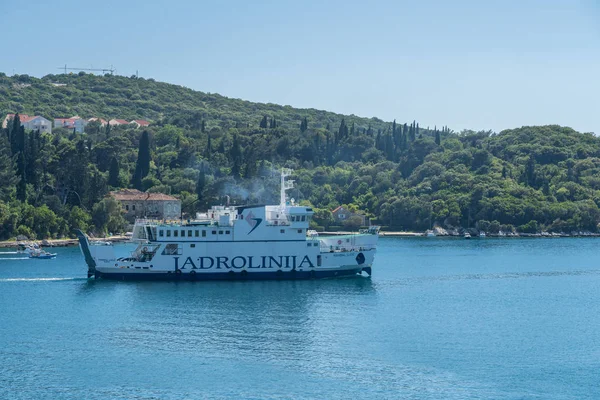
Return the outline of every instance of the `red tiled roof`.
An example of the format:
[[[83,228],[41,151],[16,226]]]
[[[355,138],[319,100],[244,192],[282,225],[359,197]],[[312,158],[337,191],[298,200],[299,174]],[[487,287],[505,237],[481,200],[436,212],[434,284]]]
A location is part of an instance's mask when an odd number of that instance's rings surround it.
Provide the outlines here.
[[[177,201],[178,199],[169,195],[161,193],[152,193],[142,192],[138,190],[134,189],[122,189],[122,190],[110,192],[110,195],[119,201],[133,201],[131,200],[144,201],[148,200],[157,201]]]
[[[141,126],[148,126],[151,124],[147,121],[143,120],[134,120],[130,122],[132,123],[136,123],[140,125]]]
[[[20,119],[21,123],[27,122],[35,118],[37,116],[31,116],[24,114],[19,114]],[[7,114],[6,120],[13,119],[15,115],[15,114]]]
[[[343,206],[338,206],[337,208],[332,211],[332,213],[334,213],[341,209],[342,207]]]

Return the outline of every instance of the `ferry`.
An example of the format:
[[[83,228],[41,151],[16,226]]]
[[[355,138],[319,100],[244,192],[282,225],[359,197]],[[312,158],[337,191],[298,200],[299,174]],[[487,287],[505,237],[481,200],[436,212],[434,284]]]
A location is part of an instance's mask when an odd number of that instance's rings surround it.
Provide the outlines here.
[[[323,237],[308,229],[314,212],[312,208],[295,204],[293,199],[287,200],[286,191],[293,188],[293,181],[285,179],[293,173],[290,169],[281,169],[280,205],[214,206],[203,214],[198,214],[194,220],[172,222],[151,220],[137,220],[134,226],[132,241],[139,242],[136,248],[128,257],[117,257],[112,243],[93,244],[83,232],[78,231],[79,244],[88,268],[88,278],[128,280],[233,280],[298,279],[312,279],[360,275],[364,272],[370,277],[377,244],[379,227],[372,226],[355,234]]]

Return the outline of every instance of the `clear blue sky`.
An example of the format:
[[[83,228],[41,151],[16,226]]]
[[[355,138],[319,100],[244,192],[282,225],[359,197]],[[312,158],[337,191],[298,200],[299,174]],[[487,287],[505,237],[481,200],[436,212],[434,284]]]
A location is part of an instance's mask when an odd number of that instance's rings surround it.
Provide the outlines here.
[[[59,72],[57,66],[98,67],[115,66],[118,74],[131,75],[138,69],[141,76],[242,99],[319,109],[404,122],[415,119],[423,126],[446,125],[453,129],[492,129],[496,131],[517,126],[554,123],[600,134],[600,3],[594,0],[559,0],[349,1],[261,1],[127,0],[113,1],[37,0],[11,2],[0,0],[4,5],[0,32],[4,49],[0,61],[0,71],[38,76]]]

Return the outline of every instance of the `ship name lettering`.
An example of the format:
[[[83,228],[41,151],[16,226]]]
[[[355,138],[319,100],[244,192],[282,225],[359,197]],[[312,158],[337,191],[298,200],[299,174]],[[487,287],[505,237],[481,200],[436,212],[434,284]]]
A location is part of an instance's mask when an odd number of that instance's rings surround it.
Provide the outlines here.
[[[230,259],[226,256],[219,256],[215,257],[203,256],[197,258],[196,263],[191,257],[187,257],[184,262],[179,268],[179,257],[173,257],[175,265],[175,269],[193,269],[191,270],[200,269],[261,269],[259,268],[273,269],[278,268],[291,269],[307,267],[314,267],[314,265],[307,255],[303,256],[302,261],[298,264],[296,255],[291,256],[260,256],[260,261],[255,260],[255,256],[237,256]]]

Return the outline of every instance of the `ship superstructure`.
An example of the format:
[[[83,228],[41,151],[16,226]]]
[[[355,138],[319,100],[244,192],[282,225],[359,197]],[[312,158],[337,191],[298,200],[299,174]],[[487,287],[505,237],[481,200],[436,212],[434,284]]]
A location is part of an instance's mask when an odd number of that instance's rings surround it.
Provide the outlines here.
[[[326,237],[319,237],[317,233],[308,229],[314,212],[310,207],[296,205],[293,199],[287,202],[286,191],[293,188],[293,181],[286,180],[292,170],[283,169],[281,173],[281,186],[280,205],[214,206],[205,213],[192,220],[171,222],[151,220],[138,220],[135,225],[132,239],[140,244],[128,257],[117,258],[112,244],[91,245],[84,233],[79,233],[80,246],[88,265],[88,277],[115,279],[192,280],[225,279],[304,279],[355,275],[364,272],[370,275],[378,237],[378,227],[372,227],[356,234]]]

